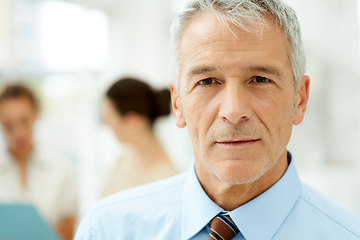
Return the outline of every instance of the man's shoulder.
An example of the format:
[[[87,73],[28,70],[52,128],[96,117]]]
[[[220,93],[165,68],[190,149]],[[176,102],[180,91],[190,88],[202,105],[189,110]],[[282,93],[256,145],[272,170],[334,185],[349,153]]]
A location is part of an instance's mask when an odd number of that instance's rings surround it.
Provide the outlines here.
[[[186,174],[179,174],[179,175],[124,191],[116,193],[97,202],[79,226],[75,239],[88,239],[92,238],[105,239],[142,239],[146,236],[151,236],[155,239],[171,239],[168,235],[174,232],[180,236],[180,231],[179,224],[181,215],[182,195]],[[139,229],[135,226],[146,226]],[[157,230],[162,228],[162,232]]]
[[[163,206],[168,203],[168,204],[178,200],[182,197],[182,190],[186,177],[186,173],[182,173],[175,176],[151,183],[147,184],[127,190],[116,193],[98,201],[94,206],[92,211],[97,212],[108,211],[109,209],[113,210],[119,207],[123,208],[129,209],[133,206],[144,208],[151,210],[158,205]]]
[[[356,239],[360,239],[360,218],[343,207],[331,199],[306,184],[302,183],[302,192],[300,196],[300,200],[302,205],[309,209],[312,214],[307,217],[309,217],[309,221],[313,220],[317,220],[328,223],[328,227],[332,227],[334,229],[338,229],[353,235]]]

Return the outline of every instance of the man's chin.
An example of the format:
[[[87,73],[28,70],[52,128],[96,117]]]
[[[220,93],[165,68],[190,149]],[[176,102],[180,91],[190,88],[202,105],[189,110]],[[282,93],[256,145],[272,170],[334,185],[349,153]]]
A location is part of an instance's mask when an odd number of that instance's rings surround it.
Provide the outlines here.
[[[246,163],[242,162],[242,163],[235,161],[228,161],[228,162],[213,171],[214,173],[223,183],[231,185],[238,185],[250,183],[254,182],[257,180],[264,174],[265,170],[261,171],[258,166],[254,166],[254,163]]]
[[[224,175],[226,176],[217,176],[224,184],[232,186],[236,185],[240,185],[245,184],[252,183],[259,179],[262,176],[228,176]]]

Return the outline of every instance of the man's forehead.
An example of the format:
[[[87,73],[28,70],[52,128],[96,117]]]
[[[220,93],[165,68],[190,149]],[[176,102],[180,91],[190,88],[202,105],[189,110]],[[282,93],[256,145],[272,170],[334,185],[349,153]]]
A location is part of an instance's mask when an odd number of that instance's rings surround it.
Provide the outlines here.
[[[220,33],[218,30],[217,26],[221,26],[219,20],[213,13],[204,12],[199,14],[189,21],[184,30],[182,35],[180,39],[180,52],[192,51],[189,49],[196,47],[204,40],[209,38],[215,35],[220,37]],[[225,27],[224,23],[221,24]]]
[[[268,20],[265,27],[258,25],[259,30],[263,30],[263,34],[259,35],[258,32],[247,31],[233,24],[226,24],[214,14],[210,13],[204,13],[190,20],[183,33],[178,52],[178,60],[179,80],[189,79],[193,76],[200,76],[207,73],[224,72],[232,71],[236,68],[244,72],[254,72],[270,74],[274,76],[280,76],[283,72],[280,66],[286,62],[291,72],[291,66],[289,58],[289,54],[290,46],[289,41],[283,29],[278,27],[274,21]]]
[[[251,36],[248,34],[244,35],[243,33],[250,33],[254,36],[253,41],[264,41],[262,32],[271,31],[275,31],[285,36],[283,29],[275,23],[276,23],[272,18],[268,18],[262,22],[247,23],[246,29],[241,28],[231,22],[223,16],[208,12],[202,12],[190,20],[185,27],[180,39],[178,53],[178,58],[181,59],[181,55],[188,52],[192,52],[194,48],[198,47],[208,40],[211,41],[221,40],[234,41],[240,41],[244,37]]]

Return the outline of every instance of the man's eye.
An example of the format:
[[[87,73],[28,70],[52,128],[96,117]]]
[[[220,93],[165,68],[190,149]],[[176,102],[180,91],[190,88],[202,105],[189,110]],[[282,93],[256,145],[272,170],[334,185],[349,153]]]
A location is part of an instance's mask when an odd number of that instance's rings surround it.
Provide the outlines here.
[[[259,76],[257,76],[253,78],[253,81],[256,83],[266,83],[271,82],[271,80],[267,78]]]
[[[215,83],[216,82],[214,78],[205,78],[207,79],[200,80],[198,83],[198,85],[210,85]]]

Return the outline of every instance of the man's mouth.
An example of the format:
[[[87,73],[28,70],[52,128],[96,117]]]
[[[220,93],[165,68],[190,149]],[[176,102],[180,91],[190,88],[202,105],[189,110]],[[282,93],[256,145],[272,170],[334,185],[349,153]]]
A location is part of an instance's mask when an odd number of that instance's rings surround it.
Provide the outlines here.
[[[216,141],[215,144],[226,147],[243,147],[252,145],[260,141],[260,139],[252,138],[247,138],[247,139],[229,140],[224,140]]]

